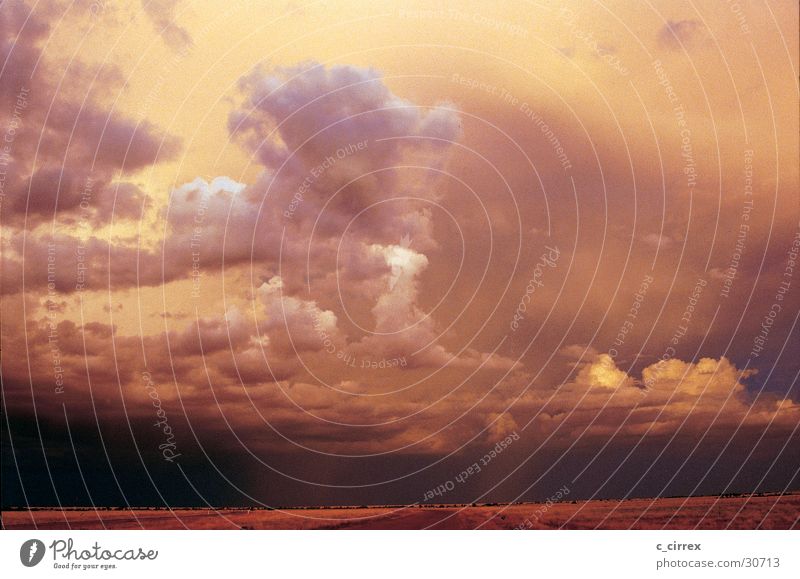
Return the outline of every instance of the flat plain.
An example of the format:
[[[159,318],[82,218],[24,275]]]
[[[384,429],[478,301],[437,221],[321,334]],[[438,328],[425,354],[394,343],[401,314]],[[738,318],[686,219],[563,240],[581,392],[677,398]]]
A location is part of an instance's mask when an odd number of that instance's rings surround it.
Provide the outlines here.
[[[6,529],[335,529],[693,529],[800,529],[800,492],[791,494],[685,497],[650,499],[604,500],[511,504],[342,507],[275,509],[222,508],[214,509],[100,509],[86,508],[11,510],[2,512],[2,526]]]

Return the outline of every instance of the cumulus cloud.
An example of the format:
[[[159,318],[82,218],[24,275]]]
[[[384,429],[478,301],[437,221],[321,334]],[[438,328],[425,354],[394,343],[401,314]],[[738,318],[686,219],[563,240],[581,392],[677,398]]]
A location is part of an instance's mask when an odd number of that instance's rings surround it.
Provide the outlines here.
[[[376,320],[375,331],[383,333],[399,332],[421,320],[425,314],[417,307],[418,277],[428,265],[428,260],[426,256],[402,245],[390,245],[388,246],[372,246],[372,249],[381,255],[390,269],[386,283],[386,290],[378,299],[372,310]]]
[[[19,230],[24,225],[29,231],[42,222],[68,223],[81,217],[96,227],[110,221],[112,210],[116,219],[130,219],[139,216],[145,193],[126,179],[140,169],[174,157],[180,148],[180,139],[162,132],[148,120],[128,117],[111,106],[113,94],[124,85],[124,78],[114,67],[100,64],[86,64],[79,59],[61,60],[51,52],[44,56],[43,49],[51,31],[50,22],[62,17],[68,22],[75,17],[63,4],[55,3],[46,10],[34,10],[23,2],[15,2],[3,9],[0,15],[0,60],[5,63],[0,74],[0,126],[5,127],[3,159],[4,224]]]
[[[267,71],[262,65],[241,80],[240,87],[247,96],[245,105],[230,115],[229,124],[232,133],[239,138],[269,167],[279,166],[296,156],[308,163],[315,163],[343,146],[365,140],[373,147],[361,164],[358,159],[348,173],[378,167],[397,158],[408,144],[413,148],[423,146],[445,146],[460,136],[460,123],[452,105],[444,104],[433,107],[421,107],[394,95],[383,82],[381,74],[377,70],[344,65],[327,66],[314,62],[308,62],[297,66]],[[387,139],[383,144],[375,143],[376,139]]]
[[[419,107],[392,94],[377,71],[348,66],[326,67],[312,62],[296,66],[269,71],[260,67],[240,82],[246,103],[230,116],[230,130],[265,166],[256,183],[246,185],[221,176],[209,182],[199,178],[175,189],[161,215],[167,230],[163,248],[165,272],[186,272],[192,258],[186,248],[193,247],[205,271],[248,264],[263,281],[260,291],[271,330],[278,330],[274,320],[285,320],[286,339],[270,334],[271,347],[288,351],[290,346],[300,351],[319,349],[321,328],[310,329],[307,319],[342,316],[341,305],[332,296],[339,294],[347,301],[370,300],[371,329],[378,334],[364,339],[341,337],[333,325],[324,332],[361,352],[371,347],[394,357],[410,354],[421,343],[430,342],[436,361],[453,358],[434,343],[433,319],[426,317],[417,304],[420,279],[430,260],[425,252],[435,251],[432,210],[425,200],[436,201],[441,195],[439,170],[447,164],[449,147],[460,134],[459,114],[449,106]],[[395,165],[413,161],[423,163],[411,171]],[[482,361],[496,367],[500,358]],[[166,273],[167,280],[181,274]],[[479,354],[463,359],[479,360]]]
[[[315,301],[283,295],[281,278],[275,277],[258,288],[258,295],[263,305],[263,321],[260,325],[263,335],[267,337],[270,351],[275,355],[294,356],[310,351],[314,352],[329,348],[342,347],[342,338],[338,328],[336,315],[332,311],[321,309]]]
[[[575,378],[552,391],[533,391],[526,395],[524,404],[534,416],[532,427],[542,434],[550,434],[557,431],[570,437],[580,436],[605,438],[616,432],[621,436],[662,436],[682,432],[696,435],[717,428],[729,433],[738,426],[753,425],[764,427],[768,424],[783,428],[795,424],[800,417],[800,405],[767,392],[754,398],[746,388],[746,379],[755,373],[751,370],[740,371],[728,358],[704,358],[696,362],[687,362],[677,359],[663,360],[644,368],[640,380],[618,368],[610,356],[602,354],[583,364]]]
[[[579,437],[596,442],[611,437],[670,436],[677,431],[693,435],[727,436],[738,427],[791,429],[800,419],[800,406],[770,393],[755,396],[745,385],[753,371],[742,371],[726,358],[705,358],[693,363],[672,359],[648,365],[638,377],[618,367],[608,355],[585,356],[570,381],[549,387],[522,371],[513,359],[469,349],[455,357],[439,346],[420,361],[446,365],[442,379],[390,396],[372,396],[386,386],[392,391],[412,364],[400,369],[352,373],[336,356],[339,351],[375,360],[390,343],[369,339],[348,343],[336,315],[310,300],[281,295],[281,281],[273,278],[258,290],[258,308],[254,313],[231,305],[224,316],[183,320],[175,331],[142,337],[121,335],[112,326],[93,322],[80,325],[55,315],[24,323],[18,296],[3,302],[4,342],[3,373],[11,408],[25,407],[32,383],[41,415],[58,414],[63,399],[73,411],[93,405],[105,415],[121,415],[120,395],[127,401],[127,413],[146,413],[140,373],[151,371],[163,402],[198,424],[211,422],[222,411],[246,437],[256,436],[266,417],[271,426],[293,441],[325,452],[348,453],[377,452],[406,447],[417,453],[450,452],[483,431],[482,440],[489,441],[522,429],[563,442]],[[464,375],[479,367],[495,377],[508,377],[492,387],[478,377],[464,383]],[[63,397],[53,398],[55,353],[64,388]],[[307,369],[330,373],[330,384],[321,384]],[[370,429],[352,428],[352,424],[375,424]],[[26,309],[36,311],[31,297]],[[576,355],[576,348],[568,348],[565,354]]]
[[[93,382],[117,385],[135,398],[137,373],[144,368],[142,348],[157,378],[180,388],[189,413],[201,419],[218,410],[235,415],[237,424],[255,433],[263,426],[251,403],[288,437],[329,451],[364,452],[417,443],[479,401],[480,405],[419,452],[452,450],[483,428],[495,438],[535,417],[531,428],[546,436],[558,428],[572,436],[607,436],[617,430],[626,435],[662,435],[680,427],[697,433],[710,424],[787,424],[797,419],[796,406],[768,396],[748,399],[745,376],[727,358],[651,365],[638,378],[592,346],[574,344],[559,351],[574,364],[575,375],[559,386],[545,379],[532,385],[522,363],[509,354],[491,353],[451,335],[441,340],[442,324],[424,305],[425,278],[441,263],[443,240],[434,206],[446,197],[440,172],[452,160],[452,142],[461,137],[461,117],[450,103],[421,107],[394,94],[377,70],[306,63],[276,70],[259,68],[241,81],[242,102],[228,119],[231,133],[261,165],[262,172],[251,184],[224,177],[192,180],[170,191],[168,204],[157,208],[158,228],[166,237],[139,248],[134,242],[29,232],[24,251],[20,237],[13,236],[3,259],[3,292],[20,292],[23,278],[28,289],[53,287],[64,295],[75,291],[80,262],[86,266],[87,288],[116,290],[188,279],[196,253],[204,275],[220,275],[223,267],[250,270],[253,286],[228,290],[253,308],[230,304],[216,315],[182,318],[180,326],[143,338],[116,334],[111,326],[62,320],[57,327],[70,394],[78,404],[87,404],[86,359]],[[111,178],[156,163],[173,144],[161,140],[155,127],[120,117],[78,111],[71,100],[54,126],[47,159],[55,159],[71,121],[81,120],[80,144],[69,145],[67,168],[55,163],[14,171],[20,182],[10,184],[12,210],[27,205],[29,218],[45,219],[57,209],[60,220],[77,219],[87,176],[82,168],[100,147],[90,219],[99,226],[114,217],[137,219],[149,196],[132,182]],[[30,322],[30,349],[21,341],[3,343],[10,355],[3,374],[24,385],[29,351],[36,384],[52,381],[47,321]],[[382,374],[346,373],[351,355],[357,362],[404,359],[404,364]],[[379,397],[431,369],[443,372],[405,395]],[[600,278],[586,308],[598,307],[612,291]],[[648,234],[641,238],[649,247],[682,238]],[[342,307],[354,303],[364,328],[356,328]],[[367,433],[340,424],[387,423]],[[55,271],[47,270],[51,242],[57,255]],[[577,254],[577,263],[595,263],[595,254]],[[494,187],[485,187],[488,205],[499,198]],[[528,390],[517,407],[505,411],[523,389]],[[3,329],[24,335],[23,324]],[[601,212],[589,212],[587,219],[607,217]],[[420,418],[393,423],[419,411]],[[565,203],[553,211],[574,212]],[[685,24],[675,33],[688,39]],[[507,377],[496,389],[492,379]],[[99,130],[109,119],[111,132]],[[163,400],[178,399],[167,390]],[[498,226],[498,239],[509,232]]]
[[[598,355],[599,353],[594,347],[586,345],[576,344],[572,344],[560,348],[558,353],[563,356],[569,359],[574,360],[591,359]]]
[[[260,263],[266,279],[278,272],[280,251],[291,273],[283,276],[288,292],[300,286],[301,269],[293,265],[309,253],[314,257],[311,279],[322,282],[337,258],[338,243],[349,226],[346,250],[339,255],[345,275],[353,273],[353,288],[362,280],[376,277],[364,269],[377,265],[382,276],[386,263],[369,249],[376,241],[388,244],[410,234],[418,251],[434,248],[431,208],[423,202],[437,200],[440,175],[437,171],[447,162],[448,143],[459,136],[458,114],[447,106],[420,108],[391,94],[376,71],[345,66],[327,68],[313,63],[269,73],[260,68],[241,82],[247,104],[231,115],[231,129],[264,163],[263,173],[254,184],[242,184],[222,176],[208,182],[199,178],[176,188],[158,215],[167,235],[158,251],[151,246],[138,249],[143,262],[163,261],[163,276],[142,275],[137,283],[148,285],[187,276],[192,264],[191,246],[198,243],[204,271],[218,271],[223,261],[229,266]],[[14,178],[6,185],[11,208],[20,218],[27,216],[29,224],[49,218],[73,224],[86,218],[95,227],[111,219],[141,218],[149,196],[133,183],[115,182],[111,175],[136,170],[170,156],[178,146],[174,139],[157,137],[147,122],[136,123],[123,117],[102,114],[91,108],[78,109],[69,101],[61,107],[73,117],[47,121],[54,164],[41,157],[36,169],[25,169],[14,154]],[[415,170],[398,169],[394,164],[424,157],[424,162]],[[135,283],[125,270],[112,283],[118,287]],[[79,241],[63,235],[58,244],[69,249]],[[73,124],[78,128],[73,141],[66,142]],[[30,275],[29,284],[41,281],[41,276]],[[5,285],[5,291],[19,286],[15,282]],[[19,158],[25,158],[20,137]],[[369,213],[354,221],[369,206]],[[11,264],[18,272],[22,262]],[[66,150],[68,162],[61,163]],[[61,269],[72,270],[68,262]],[[58,291],[69,291],[65,284]]]

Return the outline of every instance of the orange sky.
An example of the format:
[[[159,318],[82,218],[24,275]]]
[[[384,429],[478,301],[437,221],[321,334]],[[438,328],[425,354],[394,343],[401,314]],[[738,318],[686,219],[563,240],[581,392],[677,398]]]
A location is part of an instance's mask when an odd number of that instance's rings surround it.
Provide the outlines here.
[[[783,450],[796,436],[798,349],[798,32],[796,3],[515,3],[309,2],[82,2],[5,3],[2,7],[2,201],[3,383],[11,443],[68,448],[60,429],[65,416],[93,437],[111,424],[129,424],[130,436],[113,453],[127,457],[133,442],[145,462],[163,466],[164,425],[152,427],[154,391],[187,466],[206,474],[215,452],[230,458],[247,489],[268,472],[282,491],[255,493],[260,501],[303,502],[305,483],[322,484],[332,501],[358,500],[329,489],[386,484],[400,476],[424,494],[434,465],[520,432],[513,461],[466,493],[475,497],[514,475],[508,489],[493,491],[508,501],[531,492],[535,476],[562,461],[573,475],[592,466],[578,450],[610,453],[602,468],[633,473],[614,488],[644,494],[662,493],[659,483],[633,485],[664,455],[686,470],[686,493],[696,485],[791,484],[794,471]],[[704,451],[675,446],[683,438],[736,452],[715,472],[692,462]],[[52,423],[52,440],[27,439],[32,421]],[[389,489],[375,500],[415,500]],[[363,459],[363,472],[342,466]]]

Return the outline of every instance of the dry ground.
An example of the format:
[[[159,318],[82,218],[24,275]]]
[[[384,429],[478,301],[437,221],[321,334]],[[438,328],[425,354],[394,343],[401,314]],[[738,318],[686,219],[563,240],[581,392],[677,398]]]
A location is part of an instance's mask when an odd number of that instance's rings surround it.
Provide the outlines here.
[[[343,508],[272,510],[223,509],[129,510],[61,510],[3,511],[2,516],[3,528],[10,529],[280,529],[505,529],[522,528],[545,529],[626,529],[630,528],[647,529],[725,529],[783,529],[800,528],[800,493],[780,495],[727,497],[707,497],[568,502],[552,504],[526,504],[483,506],[452,506]]]

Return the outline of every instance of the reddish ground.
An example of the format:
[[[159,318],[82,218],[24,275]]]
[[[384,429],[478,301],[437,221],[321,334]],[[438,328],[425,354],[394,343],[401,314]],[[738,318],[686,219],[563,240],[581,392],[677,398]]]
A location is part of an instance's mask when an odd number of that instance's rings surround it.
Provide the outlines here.
[[[537,529],[625,529],[629,528],[650,529],[726,529],[788,529],[800,527],[800,493],[780,495],[728,497],[708,497],[570,502],[551,504],[528,504],[485,506],[452,506],[297,509],[279,511],[236,509],[205,510],[199,509],[155,510],[100,510],[86,509],[7,511],[2,512],[2,525],[7,529],[236,529],[488,529],[532,528]]]

